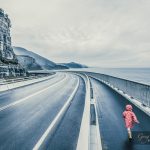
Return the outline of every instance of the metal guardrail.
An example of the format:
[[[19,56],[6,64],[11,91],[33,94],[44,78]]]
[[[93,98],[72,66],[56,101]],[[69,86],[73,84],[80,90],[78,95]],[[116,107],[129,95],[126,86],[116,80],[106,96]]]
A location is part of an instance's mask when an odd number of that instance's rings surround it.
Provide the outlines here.
[[[119,78],[117,77],[115,77],[103,74],[88,72],[87,74],[94,76],[108,83],[121,90],[125,93],[131,96],[131,98],[134,98],[140,102],[144,105],[148,107],[150,107],[150,86],[148,85],[143,84],[128,80]]]

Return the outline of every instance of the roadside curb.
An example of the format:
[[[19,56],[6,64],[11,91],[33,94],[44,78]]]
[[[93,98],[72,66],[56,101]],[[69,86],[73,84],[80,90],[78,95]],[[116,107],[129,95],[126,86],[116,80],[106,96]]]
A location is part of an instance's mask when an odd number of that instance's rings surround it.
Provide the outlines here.
[[[84,76],[83,78],[82,75],[78,74],[77,75],[81,76],[84,80],[86,87],[86,91],[85,104],[82,118],[80,130],[79,135],[77,146],[76,150],[89,150],[90,144],[89,145],[90,138],[89,134],[90,136],[90,83],[89,79],[85,74],[86,78],[86,80]]]
[[[85,104],[82,118],[80,130],[79,135],[77,146],[76,150],[102,150],[101,139],[99,128],[97,113],[96,107],[96,103],[94,103],[94,108],[96,112],[96,125],[91,125],[91,104],[93,104],[93,102],[91,98],[91,86],[89,78],[85,73],[84,75],[76,73],[76,75],[80,76],[84,80],[86,87],[86,91]]]
[[[98,118],[97,109],[97,104],[95,99],[93,99],[95,98],[91,99],[91,107],[93,105],[94,106],[95,114],[95,125],[90,124],[92,125],[90,125],[90,131],[91,129],[90,134],[90,140],[91,138],[90,143],[90,150],[102,150],[102,144],[100,131]]]

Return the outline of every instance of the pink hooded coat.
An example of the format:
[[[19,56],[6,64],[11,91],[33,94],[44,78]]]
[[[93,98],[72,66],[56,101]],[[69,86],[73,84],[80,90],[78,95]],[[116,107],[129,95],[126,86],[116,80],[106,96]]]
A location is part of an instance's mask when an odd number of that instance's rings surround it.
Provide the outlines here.
[[[135,115],[133,111],[132,113],[132,106],[130,105],[126,105],[126,109],[123,113],[123,116],[125,123],[126,128],[132,128],[134,124],[134,123],[138,123],[138,121],[136,115]]]

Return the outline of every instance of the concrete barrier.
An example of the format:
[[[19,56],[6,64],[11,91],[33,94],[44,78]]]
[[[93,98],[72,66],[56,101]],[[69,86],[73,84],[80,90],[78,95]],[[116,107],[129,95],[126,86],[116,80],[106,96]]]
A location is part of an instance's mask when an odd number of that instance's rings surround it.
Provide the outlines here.
[[[125,93],[126,93],[132,97],[130,98],[134,98],[140,102],[144,105],[148,107],[150,107],[150,86],[148,85],[143,84],[128,80],[115,77],[103,74],[89,72],[85,74],[90,75],[91,75],[98,78],[103,81],[121,90]]]
[[[86,76],[78,75],[81,76],[83,78],[86,85],[86,89],[85,104],[83,113],[81,125],[79,135],[77,146],[76,150],[89,150],[90,148],[90,142],[89,144],[90,138],[90,82],[88,77]]]

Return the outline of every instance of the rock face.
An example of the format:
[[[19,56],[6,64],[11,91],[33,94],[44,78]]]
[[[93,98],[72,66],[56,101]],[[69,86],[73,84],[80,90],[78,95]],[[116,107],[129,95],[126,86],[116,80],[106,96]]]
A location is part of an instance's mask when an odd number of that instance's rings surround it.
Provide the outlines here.
[[[29,56],[23,55],[18,55],[17,58],[19,63],[27,70],[42,70],[42,67],[38,64],[34,58]]]
[[[26,49],[21,47],[13,47],[14,51],[17,56],[21,55],[24,56],[22,55],[26,56],[30,57],[29,56],[33,58],[36,62],[38,64],[41,66],[41,69],[49,69],[47,70],[52,69],[57,65],[55,63],[41,56]]]
[[[20,47],[13,47],[14,51],[18,58],[20,57],[19,61],[20,61],[21,64],[30,70],[38,70],[45,69],[47,70],[52,69],[54,68],[56,64],[53,62],[39,55],[27,50],[27,49]],[[33,65],[35,66],[35,62],[37,65],[34,69],[34,67],[31,67],[30,69],[29,64],[26,63],[28,60],[25,61],[25,57],[27,60],[29,57],[33,57],[31,58],[35,61],[31,61],[30,63],[34,63]],[[21,61],[21,57],[23,57],[24,55],[24,61]],[[36,67],[39,66],[38,68]]]
[[[18,62],[16,56],[13,51],[13,49],[11,45],[11,41],[10,30],[11,25],[10,18],[9,20],[7,13],[6,15],[2,9],[0,9],[0,58],[3,63],[8,63],[17,64]]]
[[[28,50],[21,47],[13,47],[15,54],[16,54],[19,61],[23,66],[29,70],[39,70],[44,69],[42,70],[47,70],[56,69],[54,70],[61,69],[68,69],[68,67],[66,66],[57,64],[41,56]],[[35,61],[30,61],[30,64],[25,63],[30,60],[29,59],[29,56],[31,58],[33,58],[31,59]],[[25,60],[26,59],[28,59],[29,60]]]
[[[6,15],[2,9],[0,9],[0,77],[11,76],[18,76],[25,75],[25,72],[24,68],[22,68],[18,62],[17,58],[13,50],[11,43],[10,29],[11,25],[10,18],[9,20],[7,13]]]

